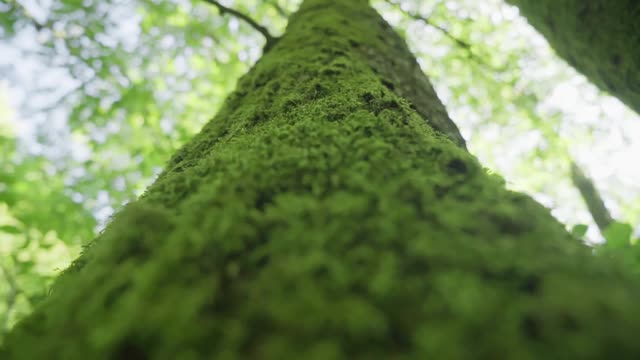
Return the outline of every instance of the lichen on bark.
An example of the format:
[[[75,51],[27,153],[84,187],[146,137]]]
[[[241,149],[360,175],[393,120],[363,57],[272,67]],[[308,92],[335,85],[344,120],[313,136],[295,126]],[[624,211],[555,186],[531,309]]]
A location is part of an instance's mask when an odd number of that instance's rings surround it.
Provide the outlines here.
[[[526,196],[506,190],[501,179],[487,175],[475,158],[440,132],[393,90],[404,86],[384,77],[362,48],[373,49],[389,63],[400,54],[388,26],[365,1],[307,0],[291,19],[286,33],[240,82],[217,116],[169,162],[165,171],[140,199],[126,206],[70,269],[58,279],[49,298],[8,336],[2,359],[271,359],[432,358],[451,359],[632,358],[640,352],[636,334],[640,331],[639,288],[605,259],[594,258],[587,247],[570,237],[549,211]],[[435,95],[424,104],[436,104]]]

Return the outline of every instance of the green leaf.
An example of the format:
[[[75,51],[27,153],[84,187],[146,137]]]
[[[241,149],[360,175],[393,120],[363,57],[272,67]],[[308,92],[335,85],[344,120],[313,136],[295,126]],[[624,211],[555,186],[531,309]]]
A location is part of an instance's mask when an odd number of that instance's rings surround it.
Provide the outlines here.
[[[26,261],[21,261],[17,262],[16,266],[19,268],[19,272],[22,274],[30,272],[34,268],[35,264],[35,261],[31,260],[24,260]]]
[[[577,224],[572,227],[571,232],[572,235],[577,238],[582,239],[585,235],[586,234],[588,229],[588,225],[584,224]]]
[[[633,228],[630,224],[617,222],[613,222],[603,231],[603,235],[607,242],[607,246],[613,248],[619,248],[624,247],[629,245],[630,243]]]
[[[21,232],[21,230],[17,227],[13,225],[2,225],[4,226],[0,226],[0,231],[3,232],[11,234],[20,234]]]

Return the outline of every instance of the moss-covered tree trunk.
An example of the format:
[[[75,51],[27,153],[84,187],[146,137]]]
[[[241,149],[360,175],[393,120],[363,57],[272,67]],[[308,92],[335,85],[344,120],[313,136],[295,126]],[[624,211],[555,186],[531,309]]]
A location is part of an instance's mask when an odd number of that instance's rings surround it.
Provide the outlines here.
[[[2,359],[287,359],[607,359],[636,358],[640,353],[640,288],[565,232],[544,208],[526,196],[507,191],[500,180],[489,175],[461,145],[461,139],[404,43],[364,0],[307,0],[291,19],[287,32],[242,80],[217,116],[168,165],[166,170],[142,198],[124,209],[70,270],[59,279],[47,301],[9,335]]]
[[[506,0],[520,8],[521,12],[535,28],[543,34],[557,53],[561,57],[592,81],[595,85],[617,97],[640,115],[640,0]]]

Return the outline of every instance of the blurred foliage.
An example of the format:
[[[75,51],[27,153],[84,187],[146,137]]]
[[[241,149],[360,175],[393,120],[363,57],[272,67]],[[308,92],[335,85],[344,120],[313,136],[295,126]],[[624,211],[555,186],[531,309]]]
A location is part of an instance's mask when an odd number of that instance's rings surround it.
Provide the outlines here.
[[[640,237],[634,237],[632,225],[625,223],[614,221],[603,231],[603,235],[607,241],[595,247],[595,251],[596,255],[613,257],[624,267],[635,275],[640,277]]]
[[[1,67],[3,76],[14,88],[4,87],[0,125],[0,161],[0,279],[0,335],[42,298],[53,277],[79,253],[81,246],[94,237],[114,209],[141,193],[175,149],[191,137],[215,112],[238,78],[259,55],[258,39],[251,29],[231,18],[221,17],[205,3],[180,1],[91,1],[61,0],[46,4],[23,1],[0,3],[0,19],[3,49],[15,61]],[[242,10],[261,15],[275,31],[282,31],[286,21],[268,4],[247,4]],[[23,91],[29,98],[20,105],[20,114],[11,114],[8,98],[10,91]],[[30,74],[22,78],[15,71],[20,65]],[[20,63],[20,57],[27,57],[28,63]]]
[[[624,222],[612,221],[602,232],[605,241],[599,244],[594,245],[594,254],[600,256],[613,257],[624,269],[633,274],[640,277],[640,237],[634,235],[632,225]],[[590,225],[584,224],[577,224],[572,227],[571,232],[576,239],[584,239]]]
[[[0,86],[0,279],[0,336],[41,299],[54,276],[69,263],[121,205],[139,195],[159,172],[171,154],[213,116],[238,79],[259,57],[265,39],[247,24],[230,16],[221,16],[213,6],[199,0],[5,0],[0,3]],[[568,165],[575,160],[597,166],[616,153],[640,149],[630,134],[640,134],[640,128],[630,124],[635,116],[612,100],[604,100],[586,81],[553,56],[544,42],[517,15],[517,11],[498,0],[375,0],[374,5],[405,36],[476,155],[493,171],[505,175],[509,187],[530,193],[552,208],[558,217],[572,224],[575,237],[599,240],[576,190],[572,188]],[[603,187],[603,195],[621,222],[604,232],[608,244],[598,249],[615,248],[640,270],[640,249],[631,243],[631,226],[640,214],[639,189],[629,186],[640,179],[621,172]],[[276,36],[284,32],[287,14],[298,8],[299,0],[229,0],[222,3],[249,15]],[[577,108],[588,106],[589,112],[574,113],[561,106],[569,101]],[[586,89],[577,95],[563,94],[569,85]],[[595,160],[585,155],[599,153]]]

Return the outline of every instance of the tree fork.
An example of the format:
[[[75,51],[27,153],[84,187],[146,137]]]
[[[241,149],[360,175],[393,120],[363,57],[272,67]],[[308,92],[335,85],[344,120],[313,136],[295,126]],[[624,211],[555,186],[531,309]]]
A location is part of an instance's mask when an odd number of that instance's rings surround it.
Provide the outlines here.
[[[272,35],[267,28],[261,25],[255,20],[249,16],[237,10],[223,5],[219,2],[214,0],[203,0],[206,2],[216,7],[221,15],[230,14],[235,17],[243,21],[260,33],[265,39],[264,52],[268,51],[274,46],[278,39]]]
[[[589,248],[572,238],[547,210],[527,196],[505,190],[503,181],[489,175],[458,142],[442,106],[405,45],[366,1],[307,0],[290,20],[287,31],[243,78],[214,119],[170,161],[165,171],[140,199],[126,206],[74,264],[57,281],[49,297],[10,333],[0,355],[1,359],[339,359],[343,358],[540,359],[632,359],[640,353],[639,287],[606,259],[593,257]]]

